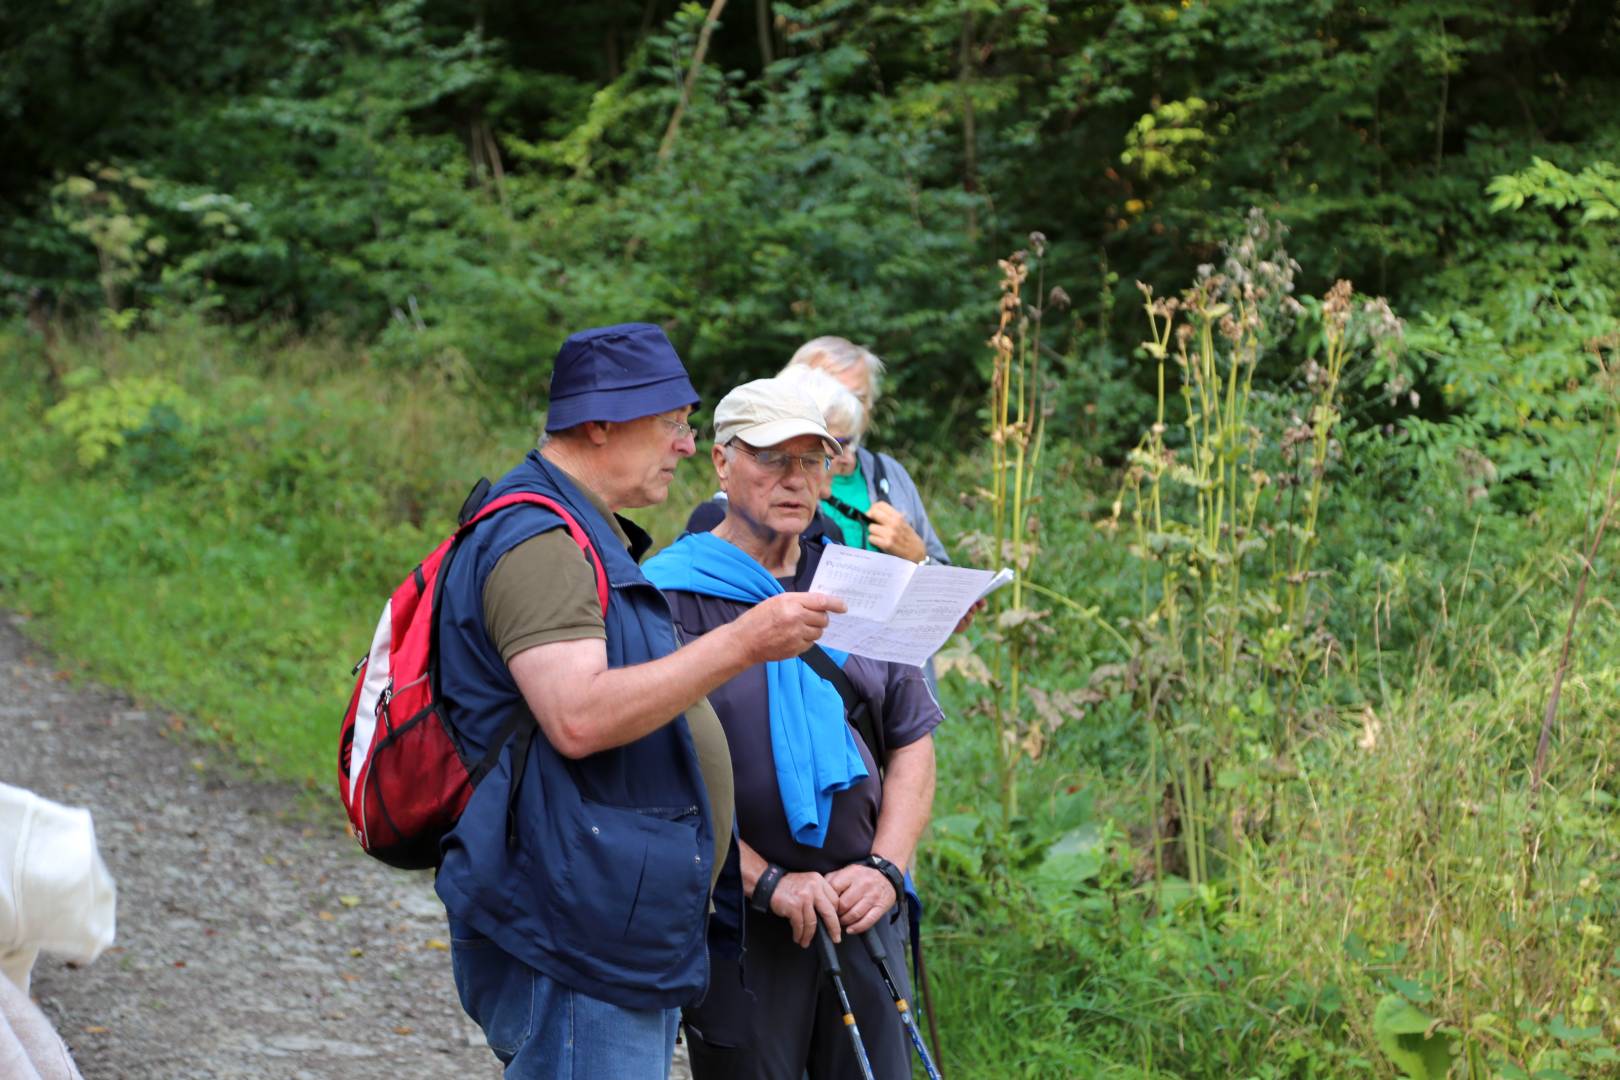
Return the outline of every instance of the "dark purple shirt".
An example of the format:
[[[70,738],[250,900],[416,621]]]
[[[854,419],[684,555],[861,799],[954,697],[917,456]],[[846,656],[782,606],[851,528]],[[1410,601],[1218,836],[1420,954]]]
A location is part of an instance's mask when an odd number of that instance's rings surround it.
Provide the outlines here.
[[[727,734],[734,773],[736,816],[740,837],[768,861],[792,871],[831,872],[870,855],[882,798],[879,774],[867,745],[851,727],[868,770],[868,778],[834,797],[825,843],[820,849],[800,845],[792,837],[781,802],[771,746],[765,668],[756,664],[707,695]],[[845,673],[883,726],[883,738],[890,753],[929,734],[944,718],[920,668],[851,655],[844,666]],[[680,635],[687,642],[736,619],[749,608],[749,604],[681,591],[666,591]],[[800,539],[800,561],[793,579],[780,579],[788,591],[805,591],[814,575],[823,544]]]

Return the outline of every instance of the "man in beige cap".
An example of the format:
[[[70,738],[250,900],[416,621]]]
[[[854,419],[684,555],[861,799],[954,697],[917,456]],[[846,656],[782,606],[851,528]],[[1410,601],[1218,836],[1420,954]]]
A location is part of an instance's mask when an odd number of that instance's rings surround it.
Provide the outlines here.
[[[825,992],[817,950],[807,948],[820,927],[836,945],[851,1003],[875,1077],[910,1078],[905,1033],[879,971],[857,935],[876,934],[891,957],[903,956],[903,875],[930,814],[934,785],[933,729],[943,716],[919,669],[816,648],[793,660],[751,666],[708,694],[727,736],[732,761],[739,838],[721,873],[709,930],[711,977],[707,998],[684,1015],[694,1076],[701,1080],[736,1077],[826,1080],[861,1075],[840,1007]],[[710,533],[689,533],[645,565],[645,576],[664,591],[682,637],[693,641],[729,625],[774,594],[807,591],[824,546],[803,536],[825,487],[837,445],[814,402],[792,380],[753,381],[730,392],[715,409],[712,460],[726,497],[726,516]],[[740,892],[750,899],[743,923],[725,918],[719,897]]]

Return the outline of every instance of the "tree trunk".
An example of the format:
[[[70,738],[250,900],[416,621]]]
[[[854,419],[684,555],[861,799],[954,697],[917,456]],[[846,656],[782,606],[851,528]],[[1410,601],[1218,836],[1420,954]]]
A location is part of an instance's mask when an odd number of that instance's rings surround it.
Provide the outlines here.
[[[657,156],[659,163],[667,160],[677,138],[681,121],[692,94],[715,26],[728,0],[713,0],[698,38],[680,98],[660,146]]]
[[[27,302],[27,320],[30,326],[40,337],[42,344],[42,355],[45,365],[52,398],[60,400],[63,395],[65,371],[56,354],[56,330],[51,303],[42,287],[35,286],[29,290]]]
[[[962,106],[964,151],[962,184],[964,191],[971,196],[978,192],[975,115],[971,87],[975,71],[974,17],[970,9],[963,16],[959,56],[959,88]],[[979,233],[976,200],[970,200],[968,206],[967,232],[970,241],[976,241]]]
[[[770,0],[756,0],[756,17],[762,70],[773,62],[774,57],[772,20]]]

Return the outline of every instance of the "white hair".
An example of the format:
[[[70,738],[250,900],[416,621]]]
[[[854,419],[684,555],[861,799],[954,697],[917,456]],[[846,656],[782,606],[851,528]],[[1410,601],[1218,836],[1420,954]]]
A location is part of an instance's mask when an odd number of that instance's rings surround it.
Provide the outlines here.
[[[851,370],[860,370],[868,386],[867,400],[875,404],[881,392],[880,381],[885,369],[884,362],[870,350],[843,337],[828,335],[815,338],[799,347],[793,355],[784,371],[797,366],[820,369],[836,374]]]
[[[790,364],[777,378],[793,386],[812,400],[822,414],[825,422],[830,427],[840,428],[851,435],[858,435],[863,428],[865,410],[859,398],[833,376],[820,368]]]

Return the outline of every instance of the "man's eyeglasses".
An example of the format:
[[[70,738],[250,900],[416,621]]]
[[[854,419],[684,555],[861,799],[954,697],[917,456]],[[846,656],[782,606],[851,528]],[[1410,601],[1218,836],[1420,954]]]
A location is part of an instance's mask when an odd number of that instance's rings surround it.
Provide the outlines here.
[[[695,438],[697,429],[692,425],[683,421],[678,421],[662,415],[656,417],[669,428],[675,439],[682,440],[690,437]]]
[[[796,467],[811,477],[823,475],[830,471],[832,460],[827,454],[799,455],[773,449],[756,449],[734,440],[727,445],[750,455],[761,467],[786,474]]]

